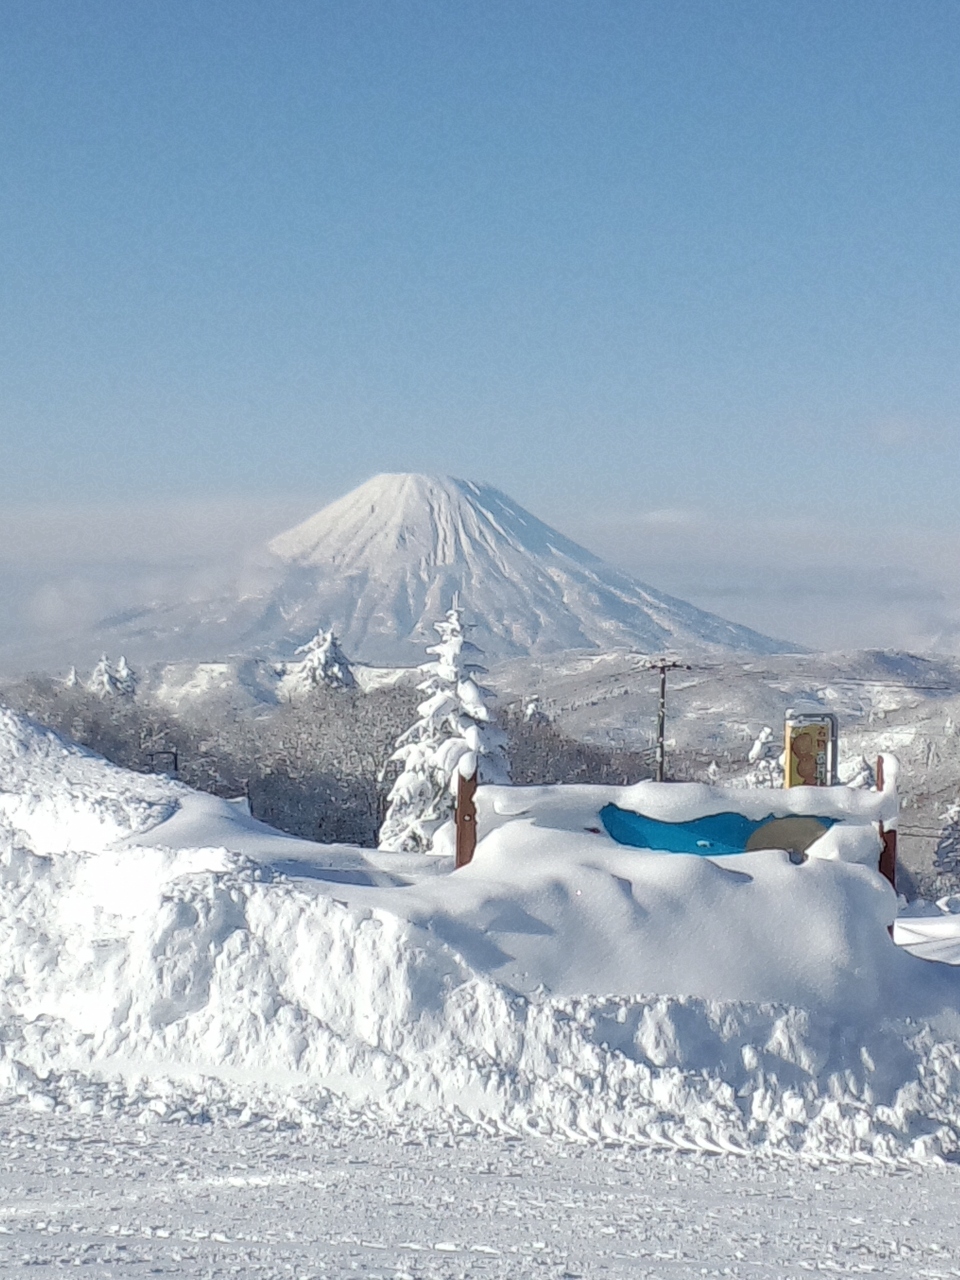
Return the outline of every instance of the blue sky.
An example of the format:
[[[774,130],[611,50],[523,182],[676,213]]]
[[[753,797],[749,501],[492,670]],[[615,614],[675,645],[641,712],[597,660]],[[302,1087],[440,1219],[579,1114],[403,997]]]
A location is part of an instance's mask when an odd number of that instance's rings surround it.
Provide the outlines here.
[[[138,503],[233,503],[313,509],[379,470],[438,470],[490,480],[539,513],[640,569],[674,564],[672,587],[693,581],[719,525],[731,591],[750,542],[777,537],[785,512],[793,523],[767,559],[813,572],[833,544],[941,546],[960,533],[960,9],[953,0],[549,2],[381,3],[8,0],[0,12],[0,464],[8,507],[136,510]]]

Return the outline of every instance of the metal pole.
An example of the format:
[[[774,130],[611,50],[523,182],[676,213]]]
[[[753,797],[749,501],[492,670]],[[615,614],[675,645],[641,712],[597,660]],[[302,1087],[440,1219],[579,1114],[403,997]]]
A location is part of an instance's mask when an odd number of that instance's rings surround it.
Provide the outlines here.
[[[666,702],[666,677],[667,667],[666,663],[659,663],[659,692],[656,757],[656,781],[663,783],[665,770],[665,724]]]

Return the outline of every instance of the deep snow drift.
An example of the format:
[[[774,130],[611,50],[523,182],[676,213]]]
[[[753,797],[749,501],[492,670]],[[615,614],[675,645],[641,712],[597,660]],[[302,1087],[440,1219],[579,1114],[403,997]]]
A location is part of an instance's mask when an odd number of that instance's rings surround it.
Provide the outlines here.
[[[777,849],[719,859],[666,855],[624,848],[593,828],[599,803],[679,805],[685,817],[743,804],[761,816],[817,810],[823,795],[731,792],[695,787],[487,789],[480,792],[482,840],[472,867],[448,875],[442,862],[310,844],[269,831],[229,802],[197,795],[177,783],[118,770],[9,713],[0,715],[0,786],[4,823],[0,861],[0,1088],[27,1094],[36,1106],[125,1107],[151,1112],[263,1109],[305,1120],[334,1106],[373,1110],[384,1125],[455,1124],[714,1150],[801,1151],[821,1156],[928,1157],[960,1150],[960,973],[915,959],[893,945],[885,928],[896,912],[893,893],[868,865],[890,794],[836,792],[843,818],[799,866]]]

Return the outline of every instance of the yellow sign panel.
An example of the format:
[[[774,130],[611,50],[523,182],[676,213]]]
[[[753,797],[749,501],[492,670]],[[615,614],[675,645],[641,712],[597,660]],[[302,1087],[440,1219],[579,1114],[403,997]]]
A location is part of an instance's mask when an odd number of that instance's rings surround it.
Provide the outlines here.
[[[833,784],[836,736],[836,719],[829,714],[822,717],[806,716],[787,720],[785,736],[785,786],[827,786]]]

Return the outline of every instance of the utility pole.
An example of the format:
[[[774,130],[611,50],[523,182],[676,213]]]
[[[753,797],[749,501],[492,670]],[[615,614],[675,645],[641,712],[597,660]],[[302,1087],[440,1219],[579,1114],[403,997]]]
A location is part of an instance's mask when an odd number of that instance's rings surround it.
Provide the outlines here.
[[[655,779],[659,782],[665,781],[665,734],[667,670],[691,670],[690,666],[675,659],[665,657],[646,659],[640,665],[642,669],[659,671],[659,686],[656,753],[655,760]]]

